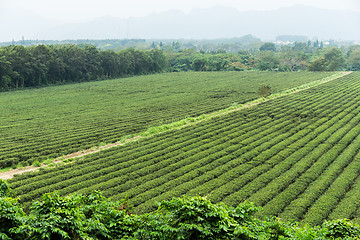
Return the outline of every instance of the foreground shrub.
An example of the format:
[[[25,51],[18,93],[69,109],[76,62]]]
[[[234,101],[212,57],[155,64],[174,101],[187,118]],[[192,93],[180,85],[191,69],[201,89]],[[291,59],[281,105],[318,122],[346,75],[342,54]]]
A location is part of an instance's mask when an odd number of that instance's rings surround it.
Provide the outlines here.
[[[25,239],[26,233],[21,231],[17,231],[24,225],[25,218],[25,214],[21,207],[18,203],[17,199],[12,198],[2,196],[4,197],[0,197],[0,239],[4,240],[17,239]]]
[[[251,215],[254,212],[248,207],[252,208],[253,206],[242,205],[234,209],[222,204],[213,204],[208,200],[202,197],[185,197],[181,198],[175,198],[170,201],[162,201],[159,208],[165,212],[168,227],[169,237],[176,239],[228,239],[236,237],[252,238],[255,235],[249,227],[252,218]]]
[[[4,180],[0,179],[0,197],[5,197],[10,195],[10,189],[6,182]]]
[[[216,205],[203,197],[183,197],[161,202],[156,212],[140,215],[131,214],[127,200],[113,202],[103,196],[98,192],[94,192],[88,195],[77,194],[63,197],[56,192],[43,195],[43,199],[33,203],[30,214],[26,215],[16,199],[8,197],[10,190],[5,182],[1,180],[0,185],[1,192],[0,199],[0,240],[19,239],[47,239],[51,240],[76,239],[157,239],[161,240],[176,239],[187,239],[191,240],[204,239],[212,240],[223,239],[243,239],[247,240],[298,239],[316,240],[325,239],[359,239],[360,235],[359,226],[351,223],[347,219],[324,222],[321,227],[298,227],[296,223],[285,223],[274,217],[264,221],[254,218],[253,214],[262,209],[250,203],[243,203],[234,208],[221,203]]]
[[[323,227],[325,231],[325,236],[330,238],[345,239],[343,238],[351,237],[359,239],[360,235],[360,230],[359,226],[350,222],[346,219],[342,219],[340,220],[326,221],[323,223]]]
[[[77,195],[66,197],[60,197],[58,193],[56,192],[49,194],[44,194],[42,201],[34,202],[31,208],[31,213],[28,220],[30,239],[84,239],[89,236],[86,232],[87,229],[84,221],[85,219],[84,213],[79,210],[81,210],[80,206],[81,196]]]

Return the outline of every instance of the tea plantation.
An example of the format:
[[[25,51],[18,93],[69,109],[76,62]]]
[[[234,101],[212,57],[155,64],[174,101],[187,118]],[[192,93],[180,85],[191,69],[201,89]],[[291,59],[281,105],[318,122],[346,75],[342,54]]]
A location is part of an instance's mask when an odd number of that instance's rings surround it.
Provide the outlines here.
[[[40,161],[85,149],[101,144],[119,141],[124,136],[142,131],[149,127],[211,112],[228,107],[234,103],[242,103],[259,97],[258,90],[260,86],[269,85],[275,92],[323,78],[334,73],[313,73],[303,72],[293,73],[231,72],[203,73],[178,73],[160,74],[104,81],[48,87],[37,89],[0,93],[0,169],[6,167],[31,164],[35,161]]]
[[[360,223],[360,205],[359,200],[360,176],[360,73],[351,74],[309,89],[268,101],[248,109],[234,112],[179,129],[162,133],[122,146],[99,152],[56,168],[50,168],[22,175],[9,180],[9,184],[25,207],[45,193],[57,190],[61,196],[76,193],[89,193],[94,190],[100,190],[106,196],[114,200],[124,199],[127,195],[134,206],[134,212],[139,214],[156,210],[155,201],[167,200],[184,195],[197,196],[205,196],[213,202],[221,202],[234,207],[244,201],[249,201],[264,208],[256,216],[260,218],[267,216],[277,216],[286,221],[295,220],[302,224],[317,225],[328,219],[348,218]],[[105,117],[117,106],[105,101],[109,107],[104,109],[98,108],[98,112],[87,111],[93,118],[93,126],[88,123],[89,132],[81,128],[82,120],[78,120],[79,129],[75,137],[69,137],[77,124],[69,124],[74,128],[67,128],[65,119],[62,132],[56,132],[60,119],[43,131],[54,130],[50,136],[39,132],[34,139],[47,139],[46,146],[57,148],[50,140],[52,136],[56,139],[57,134],[63,133],[64,149],[72,144],[72,139],[82,139],[90,144],[92,140],[87,140],[86,135],[104,136],[105,140],[112,141],[115,137],[133,132],[160,121],[165,122],[187,116],[202,114],[229,105],[233,102],[242,102],[256,97],[255,90],[265,82],[258,83],[265,75],[274,81],[280,79],[283,83],[268,82],[273,89],[286,88],[284,83],[293,79],[314,79],[326,76],[326,74],[300,73],[284,75],[276,73],[221,73],[234,75],[234,80],[225,87],[226,76],[219,86],[211,85],[212,77],[202,81],[204,88],[197,88],[184,83],[176,101],[157,111],[150,111],[149,119],[144,117],[145,107],[155,107],[149,102],[163,99],[163,105],[172,98],[161,98],[160,85],[158,92],[146,101],[146,94],[140,94],[144,101],[142,107],[133,107],[133,115],[129,113],[128,125],[123,125],[114,121],[113,129],[107,131],[100,119],[99,114]],[[234,83],[242,77],[248,80],[255,76],[253,88],[245,90]],[[126,129],[139,119],[143,121],[137,128]],[[146,83],[145,76],[137,78],[140,87]],[[182,102],[187,94],[193,101]],[[119,80],[116,84],[126,84],[125,80]],[[89,101],[89,110],[96,106]],[[38,140],[32,140],[34,150]],[[105,99],[110,94],[99,94]],[[12,137],[8,131],[7,140]],[[160,77],[175,76],[165,74]],[[239,94],[252,91],[252,94]],[[83,147],[80,140],[77,146]],[[64,152],[74,149],[70,147]],[[61,86],[65,89],[70,86]]]

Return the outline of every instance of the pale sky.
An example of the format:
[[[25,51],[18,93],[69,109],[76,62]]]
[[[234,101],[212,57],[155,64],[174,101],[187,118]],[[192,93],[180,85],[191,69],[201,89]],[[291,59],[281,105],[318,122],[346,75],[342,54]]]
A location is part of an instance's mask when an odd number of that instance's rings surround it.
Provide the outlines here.
[[[0,42],[25,39],[55,39],[72,38],[94,38],[92,33],[86,33],[75,35],[80,31],[77,29],[71,30],[78,23],[86,23],[98,17],[114,17],[126,19],[130,17],[144,17],[153,13],[163,12],[176,9],[187,13],[194,9],[199,9],[210,8],[216,6],[222,6],[235,8],[239,11],[260,10],[272,10],[284,7],[290,7],[294,5],[303,5],[320,8],[338,10],[351,10],[360,13],[360,0],[100,0],[0,0]],[[59,31],[57,35],[52,32],[57,31],[54,27],[59,26],[63,26],[67,23],[69,27],[62,28],[63,32]],[[109,35],[101,34],[105,38],[115,38],[109,32],[105,32]],[[355,25],[351,28],[356,30],[360,23],[351,23]],[[119,31],[112,27],[111,32]],[[124,30],[126,28],[121,26],[117,28]],[[83,31],[91,31],[91,29],[85,28]],[[131,37],[145,37],[136,35]],[[319,21],[326,21],[325,19],[319,19]],[[64,35],[65,29],[68,35]],[[120,36],[129,36],[124,34]],[[306,19],[306,12],[304,16]]]
[[[154,12],[159,12],[171,9],[178,9],[187,12],[194,8],[206,8],[218,5],[234,7],[240,11],[255,10],[267,10],[299,4],[322,8],[344,10],[342,9],[360,11],[360,0],[100,0],[34,0],[0,0],[0,9],[15,8],[21,8],[35,13],[45,18],[57,20],[61,22],[81,21],[85,21],[102,16],[110,16],[127,18],[132,16],[137,17],[145,16]]]

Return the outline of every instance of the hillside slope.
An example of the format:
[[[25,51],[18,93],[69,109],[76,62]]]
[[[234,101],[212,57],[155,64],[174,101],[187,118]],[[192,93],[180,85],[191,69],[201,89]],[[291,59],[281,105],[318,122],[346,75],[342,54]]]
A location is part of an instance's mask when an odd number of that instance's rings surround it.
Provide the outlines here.
[[[359,223],[360,217],[360,205],[357,200],[359,191],[360,160],[360,97],[358,93],[360,89],[359,74],[353,73],[344,77],[301,92],[269,101],[250,109],[235,112],[206,121],[196,125],[164,133],[123,146],[103,151],[58,168],[23,175],[9,181],[11,186],[25,205],[47,192],[57,190],[63,195],[76,192],[85,193],[98,189],[113,199],[120,199],[129,196],[137,212],[149,212],[156,208],[154,202],[182,195],[202,195],[215,202],[221,202],[234,206],[243,201],[251,201],[264,208],[259,217],[275,215],[285,220],[295,219],[304,224],[317,225],[326,219],[349,218]]]
[[[27,165],[31,163],[61,156],[96,146],[119,141],[126,136],[144,131],[149,127],[211,112],[228,107],[234,103],[242,103],[259,97],[258,90],[260,86],[268,85],[276,92],[326,77],[334,73],[309,73],[305,72],[293,73],[235,72],[201,72],[188,73],[168,73],[104,81],[59,86],[20,91],[0,93],[0,110],[2,114],[0,118],[1,143],[0,150],[0,168],[15,166],[19,164]]]

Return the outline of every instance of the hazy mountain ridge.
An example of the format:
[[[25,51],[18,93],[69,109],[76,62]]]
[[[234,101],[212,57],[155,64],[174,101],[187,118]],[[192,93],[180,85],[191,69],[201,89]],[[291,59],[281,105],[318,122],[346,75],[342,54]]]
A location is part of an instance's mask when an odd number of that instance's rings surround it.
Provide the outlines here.
[[[298,5],[296,6],[280,8],[276,10],[266,11],[246,11],[242,12],[230,7],[216,6],[211,8],[199,9],[194,9],[188,14],[178,10],[173,10],[157,13],[152,13],[145,17],[133,17],[126,19],[107,16],[95,19],[84,23],[68,24],[50,27],[46,29],[39,29],[36,34],[32,34],[38,39],[55,39],[59,40],[68,39],[80,39],[145,38],[150,39],[159,38],[180,39],[178,38],[199,39],[226,38],[239,37],[247,34],[251,34],[266,40],[274,39],[278,35],[303,35],[311,38],[343,40],[360,40],[360,13],[355,11],[333,10],[322,9],[306,6]],[[1,31],[8,35],[12,22],[7,21],[6,31]],[[20,30],[18,24],[16,29]],[[27,27],[25,22],[23,27]],[[0,30],[4,29],[3,25]]]

